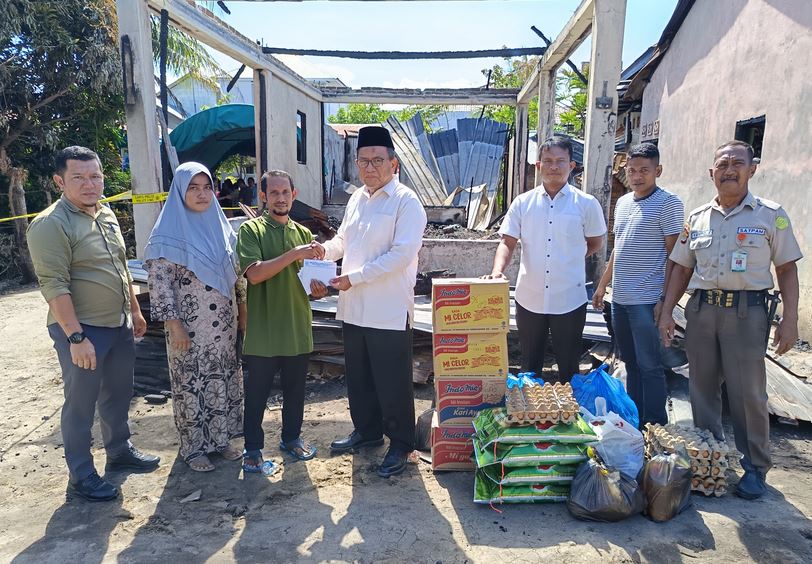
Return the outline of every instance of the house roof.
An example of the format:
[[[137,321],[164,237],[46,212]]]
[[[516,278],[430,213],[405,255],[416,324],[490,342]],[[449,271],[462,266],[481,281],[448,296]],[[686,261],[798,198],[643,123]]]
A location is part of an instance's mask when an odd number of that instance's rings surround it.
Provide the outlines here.
[[[645,88],[669,47],[672,41],[694,4],[696,0],[678,0],[676,7],[660,38],[656,44],[649,49],[622,73],[621,80],[624,80],[624,75],[631,75],[626,78],[629,82],[620,98],[620,102],[632,102],[641,100]]]

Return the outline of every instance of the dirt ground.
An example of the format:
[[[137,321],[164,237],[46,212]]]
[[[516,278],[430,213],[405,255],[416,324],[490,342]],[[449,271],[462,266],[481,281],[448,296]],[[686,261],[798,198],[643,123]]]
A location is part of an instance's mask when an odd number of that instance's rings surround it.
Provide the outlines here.
[[[422,562],[486,562],[491,561],[642,562],[812,562],[812,442],[812,428],[773,427],[774,470],[769,474],[770,493],[762,500],[749,503],[730,495],[718,499],[693,496],[694,506],[668,523],[656,524],[639,515],[616,525],[573,521],[564,505],[504,505],[499,512],[472,503],[472,473],[433,474],[426,463],[412,464],[403,475],[385,481],[372,471],[385,449],[357,455],[328,456],[328,442],[352,429],[342,384],[313,382],[309,387],[304,434],[321,449],[317,458],[306,463],[284,460],[283,471],[270,479],[242,475],[238,464],[217,460],[217,470],[208,474],[193,474],[179,458],[170,405],[152,406],[135,397],[130,410],[133,441],[140,449],[162,456],[161,468],[152,474],[116,474],[107,477],[122,488],[123,496],[114,502],[95,504],[65,498],[66,479],[59,426],[62,392],[57,360],[44,326],[46,306],[35,288],[0,296],[0,406],[0,562],[148,562],[173,560],[177,562],[399,561]],[[280,411],[266,415],[267,444],[277,444]],[[430,405],[431,387],[417,389],[417,413]],[[94,449],[98,468],[104,468],[104,450]],[[185,497],[200,489],[200,501],[182,502]]]

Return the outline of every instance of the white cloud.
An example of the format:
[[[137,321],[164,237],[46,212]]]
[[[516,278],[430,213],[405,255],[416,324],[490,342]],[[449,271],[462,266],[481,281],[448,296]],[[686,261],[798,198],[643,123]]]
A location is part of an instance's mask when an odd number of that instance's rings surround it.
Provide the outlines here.
[[[276,55],[274,56],[300,75],[306,78],[338,78],[348,85],[352,83],[356,75],[349,68],[339,65],[318,63],[301,56],[291,55]]]

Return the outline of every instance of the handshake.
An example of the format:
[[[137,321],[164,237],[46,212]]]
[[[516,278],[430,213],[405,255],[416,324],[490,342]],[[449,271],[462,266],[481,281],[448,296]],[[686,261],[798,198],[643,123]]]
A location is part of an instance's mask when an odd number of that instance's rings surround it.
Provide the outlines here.
[[[312,243],[299,246],[295,249],[297,256],[297,260],[313,259],[314,260],[324,260],[325,254],[325,250],[324,246],[314,240]]]
[[[299,246],[294,249],[297,260],[303,260],[307,259],[316,260],[324,260],[325,254],[325,250],[324,246],[316,241],[314,241],[308,244]],[[348,275],[342,275],[330,280],[330,286],[338,290],[343,291],[350,289],[352,285],[349,279]],[[314,298],[318,299],[327,295],[328,289],[321,281],[315,280],[311,280],[310,284],[311,294]]]

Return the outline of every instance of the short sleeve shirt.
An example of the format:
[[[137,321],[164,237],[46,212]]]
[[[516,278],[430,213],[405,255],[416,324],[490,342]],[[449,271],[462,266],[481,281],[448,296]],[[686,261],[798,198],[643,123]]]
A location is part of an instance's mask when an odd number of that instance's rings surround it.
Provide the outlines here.
[[[685,267],[695,269],[689,284],[689,289],[749,290],[755,291],[773,288],[774,282],[770,268],[772,263],[778,266],[799,260],[803,256],[793,232],[788,215],[780,204],[748,194],[737,207],[726,215],[715,199],[691,212],[678,241],[671,254],[670,259]]]
[[[665,237],[678,235],[682,229],[684,220],[684,207],[682,201],[675,195],[657,186],[653,192],[644,198],[636,199],[633,193],[624,194],[617,201],[614,217],[614,263],[612,277],[612,300],[621,305],[656,304],[663,292],[667,254]]]
[[[243,354],[265,357],[292,356],[309,353],[313,351],[312,326],[312,313],[308,296],[297,276],[302,264],[296,262],[289,265],[273,277],[256,285],[248,284],[247,293],[248,317]],[[248,221],[241,225],[238,235],[237,252],[242,274],[250,266],[260,261],[271,260],[298,246],[310,243],[313,239],[312,233],[305,227],[291,220],[284,225],[274,221],[266,211],[262,216]]]
[[[498,233],[521,240],[522,251],[515,297],[517,303],[529,311],[544,314],[563,314],[574,310],[587,302],[587,293],[585,289],[587,237],[603,236],[607,230],[602,208],[596,198],[572,186],[567,184],[552,199],[542,185],[517,197],[510,206]]]

